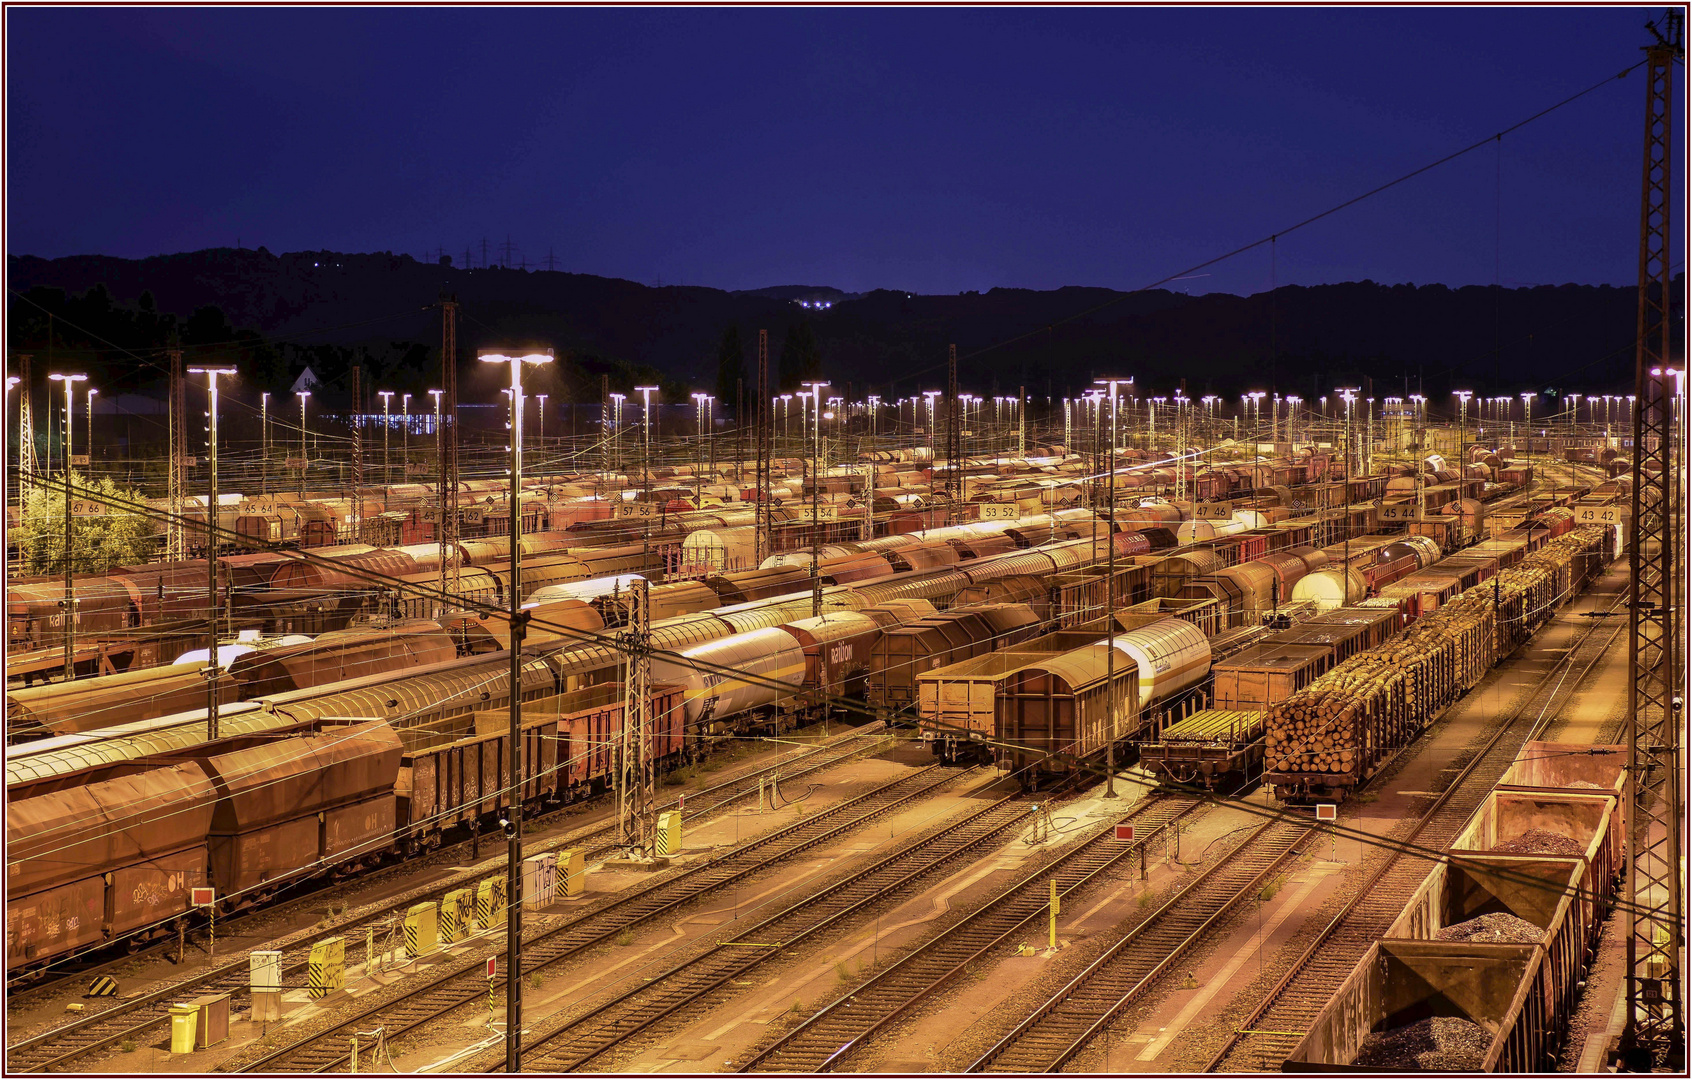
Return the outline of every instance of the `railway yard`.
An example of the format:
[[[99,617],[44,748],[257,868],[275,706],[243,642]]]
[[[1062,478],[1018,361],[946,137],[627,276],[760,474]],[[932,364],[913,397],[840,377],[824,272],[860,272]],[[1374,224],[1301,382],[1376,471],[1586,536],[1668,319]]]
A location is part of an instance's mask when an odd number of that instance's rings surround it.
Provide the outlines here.
[[[1122,433],[1093,397],[960,435],[880,430],[872,405],[822,414],[820,392],[810,431],[717,461],[726,440],[647,432],[637,460],[555,439],[512,453],[465,451],[455,481],[280,492],[269,463],[237,456],[216,514],[168,499],[101,509],[158,519],[160,558],[92,573],[7,578],[8,1072],[964,1072],[1603,1071],[1621,1034],[1627,828],[1629,521],[1640,508],[1627,441],[1573,420],[1554,430],[1344,410],[1224,418],[1195,406]]]

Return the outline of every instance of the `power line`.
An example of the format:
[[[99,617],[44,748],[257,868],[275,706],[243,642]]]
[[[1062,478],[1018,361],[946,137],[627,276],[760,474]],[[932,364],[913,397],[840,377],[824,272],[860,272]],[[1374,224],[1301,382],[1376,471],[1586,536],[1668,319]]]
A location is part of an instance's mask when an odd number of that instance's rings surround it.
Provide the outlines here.
[[[1036,329],[1008,338],[961,356],[961,360],[969,360],[1049,331],[1056,326],[1068,324],[1113,307],[1139,294],[1241,255],[1315,223],[1496,141],[1628,75],[1644,66],[1647,61],[1642,60],[1613,76],[1609,76],[1495,133],[1293,224],[1276,230],[1260,238],[1121,294],[1101,303],[1048,323]],[[900,377],[907,378],[924,375],[940,369],[944,364],[936,364]]]

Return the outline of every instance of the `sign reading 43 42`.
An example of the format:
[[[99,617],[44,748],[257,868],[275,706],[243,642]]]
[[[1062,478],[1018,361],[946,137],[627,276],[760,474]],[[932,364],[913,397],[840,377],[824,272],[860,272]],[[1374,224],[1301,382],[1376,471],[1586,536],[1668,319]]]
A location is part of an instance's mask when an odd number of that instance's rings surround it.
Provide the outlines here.
[[[1573,508],[1575,519],[1579,523],[1590,523],[1615,525],[1621,524],[1623,516],[1622,508],[1618,506],[1577,506]]]

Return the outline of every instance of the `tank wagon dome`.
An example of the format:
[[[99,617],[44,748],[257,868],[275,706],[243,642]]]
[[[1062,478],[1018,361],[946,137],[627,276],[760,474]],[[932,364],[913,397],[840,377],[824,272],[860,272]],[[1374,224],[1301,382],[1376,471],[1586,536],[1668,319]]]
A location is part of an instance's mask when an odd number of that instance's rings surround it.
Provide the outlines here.
[[[1208,638],[1193,623],[1173,618],[1163,618],[1115,637],[1115,648],[1138,664],[1141,706],[1149,706],[1201,683],[1209,671],[1211,653]]]
[[[644,575],[629,573],[546,585],[530,593],[523,606],[530,607],[562,600],[577,600],[588,602],[609,595],[630,590],[634,582],[644,580]]]
[[[1320,612],[1359,603],[1367,594],[1367,585],[1362,574],[1354,568],[1331,567],[1312,571],[1299,580],[1292,589],[1292,601],[1312,601]]]
[[[682,705],[686,727],[694,728],[718,718],[772,704],[801,690],[806,668],[803,650],[792,634],[770,626],[684,649],[677,658],[654,657],[650,673],[654,684],[673,684],[683,686]]]

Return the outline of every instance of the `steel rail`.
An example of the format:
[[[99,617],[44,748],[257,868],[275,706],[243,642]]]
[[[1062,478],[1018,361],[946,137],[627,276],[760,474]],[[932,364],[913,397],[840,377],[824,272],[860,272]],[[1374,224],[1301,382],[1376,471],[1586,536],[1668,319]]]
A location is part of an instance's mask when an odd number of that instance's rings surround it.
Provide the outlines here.
[[[719,858],[621,895],[602,907],[570,919],[524,942],[522,978],[713,891],[856,829],[972,772],[959,772],[934,765],[889,782],[738,847]],[[309,1034],[233,1070],[244,1072],[324,1072],[348,1062],[347,1037],[357,1029],[381,1026],[392,1041],[426,1022],[485,996],[488,986],[479,956],[415,987],[399,1000],[374,1004],[320,1032]],[[495,987],[513,975],[507,971]]]
[[[1205,1072],[1216,1072],[1236,1050],[1250,1049],[1256,1052],[1256,1068],[1279,1067],[1373,941],[1378,939],[1402,911],[1404,902],[1432,869],[1423,858],[1408,859],[1402,850],[1391,851],[1346,905],[1327,924],[1283,977],[1269,990],[1203,1068]],[[1565,691],[1572,696],[1625,627],[1618,628],[1600,648],[1588,649],[1601,626],[1593,622],[1540,679],[1508,721],[1503,722],[1436,799],[1396,848],[1414,843],[1425,849],[1446,847],[1517,756],[1521,746],[1539,734],[1554,718],[1545,716],[1561,685],[1561,677],[1574,668],[1577,654],[1590,653],[1583,669]],[[1535,702],[1541,702],[1539,713],[1523,724]],[[1521,740],[1505,740],[1513,731],[1523,734]],[[1624,593],[1612,608],[1625,601]]]
[[[1305,821],[1266,821],[1076,976],[971,1064],[965,1072],[1057,1073],[1115,1018],[1134,1002],[1180,958],[1242,902],[1260,889],[1265,879],[1317,830]]]
[[[713,947],[708,952],[675,965],[577,1019],[530,1043],[524,1065],[537,1071],[555,1072],[575,1070],[742,975],[872,906],[890,901],[935,871],[1003,836],[1007,830],[1029,822],[1028,797],[1018,792],[969,814],[966,818],[908,844],[840,882],[822,888]]]
[[[7,1050],[7,1069],[18,1071],[42,1071],[62,1067],[79,1058],[130,1039],[138,1042],[169,1020],[168,1005],[204,993],[228,993],[240,998],[250,990],[250,966],[245,958],[228,961],[116,1005],[16,1043]],[[682,812],[698,821],[750,796],[757,789],[742,786],[753,779],[778,771],[788,780],[837,765],[874,748],[856,732],[792,758],[755,767],[692,794],[693,804]],[[435,884],[424,894],[408,894],[406,899],[311,931],[312,940],[359,930],[391,919],[427,896],[437,897],[480,880],[486,872],[468,872]],[[535,845],[536,852],[567,845],[591,844],[586,857],[598,858],[615,848],[616,826],[614,821],[567,840],[551,840]],[[282,967],[284,979],[298,979],[309,967],[310,942],[283,948]],[[365,943],[354,938],[348,941],[349,966],[360,957]],[[678,799],[659,809],[677,809]]]
[[[1103,831],[1011,884],[960,921],[859,986],[814,1013],[801,1024],[749,1059],[738,1071],[827,1072],[886,1025],[1048,911],[1050,881],[1057,880],[1060,897],[1071,897],[1135,854],[1160,833],[1206,802],[1196,797],[1156,796],[1106,824]],[[1132,821],[1139,831],[1133,843],[1114,840],[1115,823]]]

